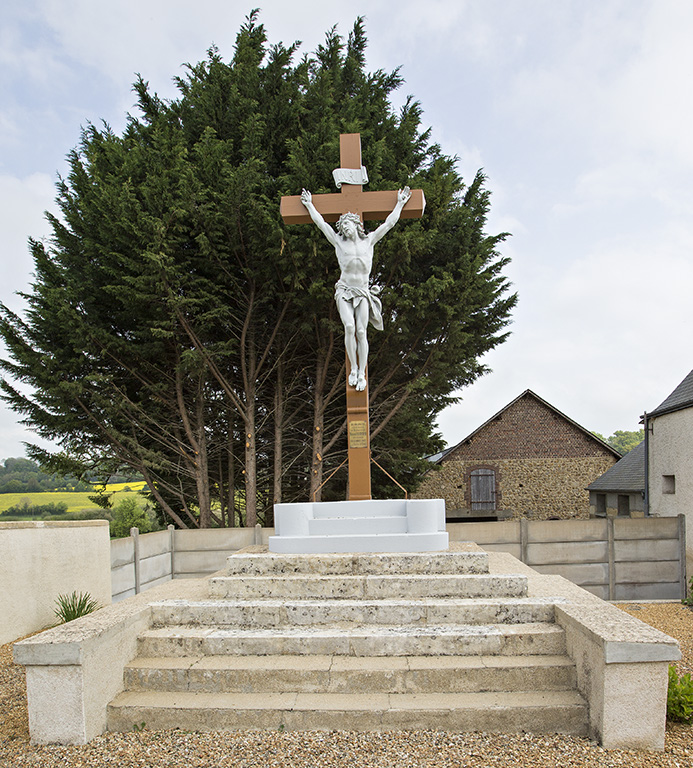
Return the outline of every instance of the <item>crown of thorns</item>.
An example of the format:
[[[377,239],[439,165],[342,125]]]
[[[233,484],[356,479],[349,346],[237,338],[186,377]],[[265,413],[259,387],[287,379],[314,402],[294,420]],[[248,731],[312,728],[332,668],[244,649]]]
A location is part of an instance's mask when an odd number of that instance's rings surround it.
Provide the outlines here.
[[[353,222],[356,226],[358,235],[362,238],[366,238],[366,233],[360,218],[357,214],[348,212],[341,215],[336,225],[337,232],[344,237],[344,225],[349,221]]]

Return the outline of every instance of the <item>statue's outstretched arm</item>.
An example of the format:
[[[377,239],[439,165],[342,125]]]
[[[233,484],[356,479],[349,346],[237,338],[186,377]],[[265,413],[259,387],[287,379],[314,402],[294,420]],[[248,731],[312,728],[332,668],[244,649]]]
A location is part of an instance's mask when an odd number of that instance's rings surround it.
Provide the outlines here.
[[[312,203],[312,194],[303,188],[301,195],[301,201],[308,211],[311,218],[333,246],[337,244],[337,236],[335,230],[327,223],[319,212]]]
[[[406,186],[398,192],[397,202],[393,210],[379,227],[371,233],[370,237],[373,244],[377,243],[383,236],[393,228],[399,219],[402,209],[411,196],[411,192],[410,187]]]

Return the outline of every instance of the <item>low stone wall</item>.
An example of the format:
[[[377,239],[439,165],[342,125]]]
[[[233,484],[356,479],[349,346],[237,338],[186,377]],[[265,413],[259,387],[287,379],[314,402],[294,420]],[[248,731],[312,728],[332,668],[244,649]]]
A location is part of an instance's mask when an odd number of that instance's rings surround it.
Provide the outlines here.
[[[57,620],[54,611],[58,595],[76,592],[88,592],[101,606],[111,604],[110,550],[108,521],[103,520],[74,521],[0,522],[0,562],[2,566],[2,589],[0,593],[0,644],[55,624]]]
[[[507,552],[540,573],[561,575],[595,595],[606,600],[681,599],[686,596],[686,544],[685,519],[682,515],[677,518],[649,518],[639,519],[617,518],[559,521],[535,521],[527,520],[477,523],[448,523],[450,541],[473,541],[487,551]]]
[[[563,578],[540,574],[505,553],[490,553],[489,565],[492,572],[517,572],[527,576],[530,596],[556,598],[555,621],[565,630],[567,652],[576,665],[578,689],[589,704],[590,737],[607,749],[663,750],[665,742],[666,710],[669,664],[681,658],[678,642],[611,605],[605,603]]]
[[[446,461],[427,475],[415,496],[419,498],[445,498],[446,510],[463,510],[471,513],[470,483],[469,476],[472,469],[483,467],[496,470],[496,509],[512,518],[529,518],[537,520],[589,518],[589,495],[586,487],[611,467],[615,461],[613,457],[603,456],[574,458],[547,458],[501,459],[484,461],[468,460]]]

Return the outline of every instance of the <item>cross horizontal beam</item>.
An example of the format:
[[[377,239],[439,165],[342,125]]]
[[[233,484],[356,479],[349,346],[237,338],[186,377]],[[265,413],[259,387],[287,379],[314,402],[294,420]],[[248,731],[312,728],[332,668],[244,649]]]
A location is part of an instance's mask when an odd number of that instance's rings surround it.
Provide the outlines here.
[[[343,213],[350,212],[357,214],[364,220],[385,220],[397,203],[397,191],[373,191],[363,192],[360,188],[351,190],[345,185],[340,193],[317,194],[313,196],[313,203],[326,221],[334,223]],[[280,209],[281,215],[286,225],[311,223],[311,219],[299,196],[286,196],[281,198]],[[426,200],[422,189],[413,189],[409,200],[402,210],[400,218],[420,218],[423,214]]]

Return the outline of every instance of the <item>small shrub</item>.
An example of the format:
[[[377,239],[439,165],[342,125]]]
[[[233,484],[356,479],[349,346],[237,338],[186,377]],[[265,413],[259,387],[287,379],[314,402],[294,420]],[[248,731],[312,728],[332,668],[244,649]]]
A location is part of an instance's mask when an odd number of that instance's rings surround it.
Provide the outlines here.
[[[100,608],[99,604],[93,599],[89,593],[81,593],[73,592],[68,595],[59,594],[56,600],[57,606],[54,611],[61,623],[66,623],[80,617],[88,614]]]
[[[111,538],[118,538],[130,536],[130,529],[134,527],[138,528],[141,533],[146,533],[155,528],[147,510],[142,508],[135,497],[125,497],[119,501],[112,511],[112,520],[110,524],[110,532]]]
[[[691,674],[687,673],[679,677],[674,666],[669,666],[669,677],[667,707],[667,718],[672,721],[691,722],[693,719],[693,680],[691,680]]]

